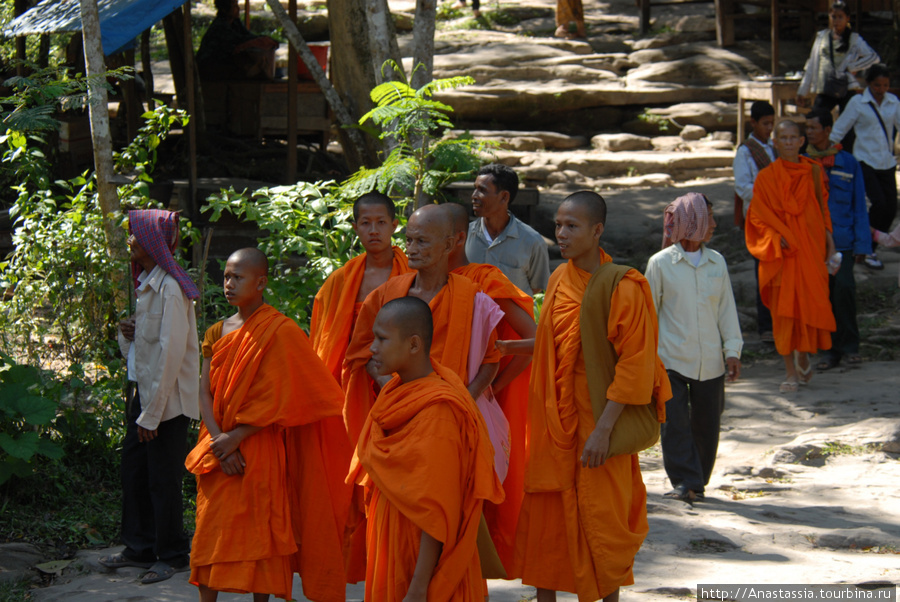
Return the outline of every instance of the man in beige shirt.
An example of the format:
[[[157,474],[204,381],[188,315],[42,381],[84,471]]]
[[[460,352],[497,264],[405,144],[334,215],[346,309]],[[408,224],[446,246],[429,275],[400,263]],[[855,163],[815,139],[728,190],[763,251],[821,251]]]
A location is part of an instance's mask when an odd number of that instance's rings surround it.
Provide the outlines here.
[[[199,418],[199,348],[193,300],[199,297],[198,289],[171,254],[178,245],[178,215],[168,210],[129,211],[129,223],[132,233],[128,240],[136,286],[137,302],[135,315],[120,324],[119,345],[127,363],[129,385],[126,397],[127,430],[122,453],[123,504],[122,513],[122,538],[125,548],[122,552],[103,557],[100,562],[110,568],[133,566],[150,569],[142,578],[142,583],[153,583],[170,578],[175,572],[188,566],[190,542],[183,528],[182,481],[190,420]]]
[[[726,261],[719,253],[706,247],[716,226],[711,206],[705,195],[690,193],[675,200],[666,208],[663,249],[650,258],[645,275],[650,285],[659,320],[659,355],[668,371],[673,397],[666,405],[667,421],[660,427],[665,469],[674,489],[665,496],[688,501],[702,499],[713,469],[718,445],[720,418],[724,408],[724,382],[739,378],[742,337]]]

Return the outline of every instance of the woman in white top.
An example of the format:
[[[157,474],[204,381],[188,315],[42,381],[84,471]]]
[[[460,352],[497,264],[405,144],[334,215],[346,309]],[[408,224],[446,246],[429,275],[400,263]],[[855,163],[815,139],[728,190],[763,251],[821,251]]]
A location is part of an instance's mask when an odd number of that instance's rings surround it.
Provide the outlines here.
[[[837,105],[842,112],[853,93],[861,87],[856,80],[855,74],[879,62],[879,56],[863,39],[859,34],[852,31],[849,20],[849,11],[845,0],[835,0],[829,13],[830,25],[829,29],[820,31],[817,35],[798,90],[798,102],[802,105],[808,104],[807,96],[816,95],[813,107],[831,110]]]
[[[887,91],[890,85],[889,69],[880,63],[869,68],[866,77],[868,86],[863,93],[854,95],[835,123],[829,138],[834,143],[839,142],[852,128],[857,138],[852,154],[860,163],[865,183],[866,195],[870,201],[869,218],[870,226],[881,231],[889,231],[897,212],[898,196],[895,175],[897,164],[893,149],[896,132],[900,127],[900,99]],[[865,264],[871,269],[883,269],[883,265],[874,254],[866,257]]]

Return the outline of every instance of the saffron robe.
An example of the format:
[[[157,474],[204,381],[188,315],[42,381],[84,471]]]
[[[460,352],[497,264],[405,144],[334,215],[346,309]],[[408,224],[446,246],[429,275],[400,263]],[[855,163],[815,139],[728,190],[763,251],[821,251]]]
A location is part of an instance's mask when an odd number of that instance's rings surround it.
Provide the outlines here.
[[[368,524],[365,599],[369,602],[401,602],[408,590],[417,562],[422,530],[444,545],[430,581],[427,593],[428,602],[482,602],[484,593],[476,541],[484,501],[502,502],[503,490],[493,468],[493,452],[485,425],[461,379],[451,370],[433,362],[434,373],[404,384],[397,375],[381,391],[364,425],[348,479],[366,487]]]
[[[356,307],[358,294],[363,281],[366,263],[366,253],[362,253],[331,274],[317,293],[314,299],[310,328],[310,339],[314,349],[335,377],[336,381],[340,384],[342,366],[357,314]],[[409,272],[408,261],[402,250],[395,246],[392,250],[394,254],[391,277]]]
[[[619,586],[633,584],[632,568],[635,556],[647,534],[646,493],[636,454],[612,457],[596,468],[582,468],[580,460],[583,448],[595,425],[580,334],[580,308],[591,274],[568,263],[559,267],[551,277],[536,336],[529,402],[529,436],[525,478],[525,494],[518,526],[514,570],[525,584],[547,589],[577,593],[580,602],[592,602],[613,593]],[[611,296],[607,335],[617,355],[614,379],[607,392],[607,399],[620,403],[644,403],[653,396],[662,401],[672,397],[666,371],[657,355],[658,327],[650,289],[645,279],[633,269],[626,273]],[[660,420],[664,420],[664,403],[657,406]],[[603,263],[612,260],[601,249]]]
[[[509,467],[503,486],[506,495],[503,503],[498,506],[491,503],[485,504],[484,514],[492,539],[509,578],[515,578],[512,569],[516,528],[524,492],[526,420],[528,397],[528,385],[532,369],[528,366],[507,386],[494,394],[509,423],[510,437]],[[533,319],[534,313],[533,299],[510,281],[499,268],[488,264],[470,263],[450,272],[465,276],[477,284],[483,292],[495,300],[508,299],[520,307]],[[502,340],[520,340],[519,334],[504,320],[497,326],[497,339]],[[512,357],[501,358],[500,367],[502,372]]]
[[[347,352],[342,375],[342,383],[345,394],[344,416],[351,443],[357,442],[368,413],[375,401],[374,382],[366,370],[366,364],[371,358],[370,347],[374,339],[372,329],[379,310],[387,301],[407,296],[416,278],[416,272],[411,272],[391,279],[373,291],[363,304]],[[434,330],[430,358],[455,372],[464,383],[468,382],[467,369],[474,301],[478,288],[469,278],[450,273],[447,283],[429,304],[433,316]],[[492,342],[482,363],[498,363],[501,356]]]
[[[345,590],[341,549],[343,524],[334,519],[343,511],[336,507],[328,488],[314,477],[328,472],[321,460],[330,456],[318,431],[323,421],[330,419],[340,421],[343,394],[313,350],[302,330],[292,321],[267,304],[262,306],[238,329],[213,342],[210,364],[210,382],[215,420],[224,433],[242,424],[264,427],[242,441],[239,449],[246,462],[243,475],[226,476],[210,448],[211,437],[205,425],[201,425],[199,441],[186,460],[186,468],[198,477],[196,528],[191,551],[191,582],[220,591],[268,593],[291,600],[293,555],[300,549],[316,553],[316,573],[302,574],[305,595],[328,602],[344,600]],[[302,456],[286,458],[284,438],[287,427],[296,427],[309,441]],[[307,525],[295,525],[291,517],[299,513],[332,518]],[[290,484],[285,465],[298,462],[298,472],[306,477]],[[291,496],[301,496],[308,505],[303,508],[290,508]],[[294,536],[300,527],[307,527],[300,542]],[[303,488],[302,492],[288,491],[296,487]],[[221,334],[221,322],[214,327]]]
[[[779,159],[761,171],[754,185],[753,200],[748,211],[745,235],[748,249],[759,261],[759,284],[762,301],[770,309],[773,319],[773,332],[778,353],[786,356],[793,351],[813,352],[831,347],[831,332],[835,331],[836,325],[831,306],[826,261],[826,231],[831,232],[832,228],[829,210],[825,170],[820,167],[822,201],[817,200],[813,169],[814,161],[800,156],[800,164]],[[789,249],[782,249],[781,237],[787,241]]]

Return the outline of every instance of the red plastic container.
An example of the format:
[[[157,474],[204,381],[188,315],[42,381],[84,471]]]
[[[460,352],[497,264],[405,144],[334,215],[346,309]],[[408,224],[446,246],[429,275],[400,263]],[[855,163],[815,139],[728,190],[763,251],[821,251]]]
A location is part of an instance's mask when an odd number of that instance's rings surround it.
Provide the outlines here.
[[[309,44],[309,47],[321,68],[327,73],[329,46],[328,44]],[[298,79],[305,81],[313,81],[312,75],[304,62],[298,57]]]

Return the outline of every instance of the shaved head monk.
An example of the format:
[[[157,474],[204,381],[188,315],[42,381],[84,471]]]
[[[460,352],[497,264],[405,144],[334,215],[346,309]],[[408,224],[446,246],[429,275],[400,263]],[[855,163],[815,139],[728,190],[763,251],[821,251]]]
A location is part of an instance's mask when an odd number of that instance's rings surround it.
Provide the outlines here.
[[[796,392],[799,384],[805,384],[813,377],[809,353],[831,348],[831,332],[835,332],[836,324],[829,298],[828,273],[826,263],[835,252],[828,202],[827,175],[820,164],[798,154],[805,140],[798,124],[784,119],[774,128],[774,143],[780,157],[760,172],[754,186],[753,201],[748,212],[745,234],[748,250],[760,261],[759,280],[761,299],[772,314],[776,349],[785,362],[786,376],[780,387],[782,393]]]
[[[310,326],[310,338],[316,352],[326,364],[336,379],[340,384],[342,364],[355,322],[366,296],[390,278],[410,271],[406,257],[402,250],[391,244],[391,238],[398,225],[394,203],[390,197],[375,190],[358,198],[353,205],[353,228],[365,251],[331,274],[315,296]]]
[[[671,396],[669,381],[657,353],[657,321],[649,285],[636,270],[614,264],[598,244],[606,222],[606,205],[601,196],[588,190],[569,195],[556,214],[556,236],[562,256],[569,261],[552,274],[536,334],[529,404],[529,435],[524,498],[517,533],[514,570],[524,583],[538,588],[537,599],[541,602],[555,601],[557,590],[577,593],[580,602],[602,599],[612,602],[618,600],[619,586],[633,584],[633,560],[647,533],[646,494],[636,453],[611,449],[611,438],[627,405],[643,406],[654,411],[650,421],[665,421],[665,403]]]
[[[503,484],[506,494],[504,502],[499,506],[489,503],[485,504],[485,518],[495,546],[509,578],[514,578],[512,571],[515,533],[524,490],[525,436],[531,355],[517,355],[501,359],[499,373],[490,387],[509,425],[508,468]],[[468,210],[460,204],[449,202],[439,206],[446,211],[454,232],[454,246],[450,253],[449,264],[452,273],[463,275],[476,283],[480,289],[494,300],[503,312],[503,318],[497,327],[497,338],[502,341],[533,339],[536,331],[532,298],[512,283],[497,267],[487,264],[470,263],[466,253],[466,242],[469,226]]]
[[[268,265],[265,254],[251,247],[234,252],[226,262],[224,277],[225,298],[239,311],[209,328],[204,337],[199,409],[203,419],[198,442],[187,458],[186,467],[198,477],[196,528],[191,553],[191,582],[199,587],[201,602],[215,601],[219,591],[252,593],[256,602],[268,600],[270,593],[286,600],[292,599],[292,573],[296,566],[310,569],[302,574],[304,593],[311,599],[337,602],[345,597],[342,545],[343,527],[326,479],[325,459],[330,455],[319,430],[320,422],[340,419],[343,397],[339,387],[314,351],[302,330],[292,321],[264,302]],[[305,442],[299,453],[286,453],[285,429],[300,431],[296,438]],[[287,470],[294,464],[300,464],[293,472],[304,477],[293,481]]]
[[[422,300],[407,296],[387,302],[379,311],[373,325],[374,336],[370,346],[373,372],[389,378],[364,422],[348,479],[366,487],[368,494],[367,571],[365,581],[366,602],[400,602],[406,600],[472,602],[483,600],[482,576],[476,543],[482,505],[487,500],[499,502],[504,494],[493,468],[493,454],[484,422],[461,379],[453,371],[432,360],[430,352],[433,335],[432,309]]]

